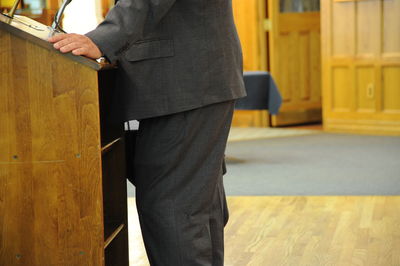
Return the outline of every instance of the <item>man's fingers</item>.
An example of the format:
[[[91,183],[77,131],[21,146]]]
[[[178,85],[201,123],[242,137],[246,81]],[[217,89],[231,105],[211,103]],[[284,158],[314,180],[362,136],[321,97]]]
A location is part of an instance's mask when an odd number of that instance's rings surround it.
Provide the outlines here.
[[[57,42],[53,45],[55,49],[59,49],[72,43],[77,42],[82,42],[78,39],[73,37],[67,37],[69,38],[65,38]]]
[[[99,58],[101,56],[101,52],[97,46],[87,37],[83,35],[75,34],[61,34],[53,37],[48,39],[48,41],[53,43],[54,48],[60,50],[60,52],[65,53],[71,52],[75,55],[83,55],[93,59]]]
[[[87,49],[82,47],[81,48],[75,49],[71,52],[75,55],[87,55]]]
[[[84,45],[82,43],[78,42],[72,42],[62,46],[59,50],[63,53],[67,53],[79,48],[82,48]]]
[[[54,43],[53,47],[56,49],[59,49],[67,45],[73,41],[74,40],[72,40],[69,38],[65,39],[59,41],[55,43]]]
[[[58,34],[56,35],[55,35],[48,39],[49,42],[54,43],[62,40],[66,38],[69,38],[71,34]]]

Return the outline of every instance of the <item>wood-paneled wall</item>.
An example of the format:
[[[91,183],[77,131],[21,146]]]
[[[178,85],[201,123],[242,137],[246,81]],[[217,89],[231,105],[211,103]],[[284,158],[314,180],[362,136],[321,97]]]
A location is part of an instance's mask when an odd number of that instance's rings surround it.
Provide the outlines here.
[[[266,10],[265,5],[265,1],[261,0],[233,0],[232,3],[234,12],[235,22],[241,42],[244,61],[244,71],[253,71],[266,70],[267,68],[266,47],[267,49],[265,35],[266,33],[263,29],[263,22],[266,16],[265,12]]]
[[[14,1],[15,0],[0,0],[0,7],[11,7],[13,5]]]
[[[396,0],[343,1],[333,0],[321,1],[322,7],[322,52],[323,66],[324,128],[329,131],[351,132],[377,134],[400,135],[400,1]]]
[[[263,26],[264,20],[266,17],[266,0],[232,0],[235,21],[242,47],[244,63],[244,71],[267,71],[267,52],[266,33]],[[233,126],[244,127],[252,126],[259,127],[267,127],[269,124],[269,116],[267,111],[255,110],[236,110],[232,121]]]

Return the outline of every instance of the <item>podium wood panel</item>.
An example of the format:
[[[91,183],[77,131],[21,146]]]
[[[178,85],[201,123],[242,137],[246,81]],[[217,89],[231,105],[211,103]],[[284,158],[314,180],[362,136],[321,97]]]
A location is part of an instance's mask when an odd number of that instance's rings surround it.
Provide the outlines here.
[[[73,61],[57,52],[42,47],[14,35],[0,29],[0,215],[0,265],[104,265],[103,207],[102,194],[99,103],[98,94],[98,78],[96,70]]]

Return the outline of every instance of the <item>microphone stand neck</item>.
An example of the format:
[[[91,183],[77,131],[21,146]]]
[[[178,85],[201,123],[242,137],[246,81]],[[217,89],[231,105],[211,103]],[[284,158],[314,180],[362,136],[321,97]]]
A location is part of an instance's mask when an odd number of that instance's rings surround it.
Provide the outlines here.
[[[6,15],[11,18],[13,18],[17,8],[21,0],[16,0],[13,5],[11,9]]]
[[[56,29],[60,28],[59,24],[62,16],[66,7],[71,1],[72,0],[65,0],[62,4],[60,8],[57,12],[55,16],[54,20],[51,27],[55,30],[58,30]]]

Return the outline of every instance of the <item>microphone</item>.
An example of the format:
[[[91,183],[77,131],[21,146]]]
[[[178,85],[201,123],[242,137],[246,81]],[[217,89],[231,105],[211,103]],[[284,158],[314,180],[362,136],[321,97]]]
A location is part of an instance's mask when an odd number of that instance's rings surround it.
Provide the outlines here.
[[[62,16],[66,7],[72,0],[65,0],[62,4],[60,8],[57,12],[54,18],[54,20],[51,27],[54,31],[58,29],[64,32],[61,28],[59,24]]]

